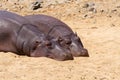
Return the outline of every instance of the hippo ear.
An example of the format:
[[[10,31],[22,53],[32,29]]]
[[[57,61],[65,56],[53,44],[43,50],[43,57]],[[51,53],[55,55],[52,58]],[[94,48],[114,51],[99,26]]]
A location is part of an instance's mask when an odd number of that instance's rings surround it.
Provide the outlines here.
[[[49,41],[45,41],[45,45],[47,46],[51,46],[53,44]]]
[[[41,43],[41,41],[36,40],[35,43],[36,45]]]
[[[76,37],[77,35],[78,37],[77,32],[74,33]]]
[[[59,42],[63,41],[62,37],[59,36],[58,39]]]

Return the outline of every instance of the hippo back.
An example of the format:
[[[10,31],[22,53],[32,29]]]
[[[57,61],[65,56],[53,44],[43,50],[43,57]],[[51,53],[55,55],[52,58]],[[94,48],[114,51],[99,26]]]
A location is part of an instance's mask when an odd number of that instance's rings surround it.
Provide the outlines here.
[[[30,23],[27,19],[22,16],[18,15],[18,14],[6,11],[2,10],[0,10],[0,17],[4,17],[5,19],[5,16],[8,20],[8,18],[15,21],[20,23],[21,24],[26,24]]]
[[[37,26],[40,30],[44,31],[45,34],[49,34],[50,36],[57,37],[58,35],[62,37],[63,36],[69,35],[74,33],[73,32],[69,26],[68,28],[68,25],[62,22],[62,21],[50,16],[39,14],[41,15],[29,15],[24,17],[27,18],[30,22],[31,20],[31,23]]]
[[[88,52],[84,47],[80,38],[78,38],[80,37],[76,35],[68,25],[61,21],[55,18],[45,15],[29,15],[24,17],[26,18],[30,21],[31,21],[32,24],[36,25],[39,29],[40,30],[41,30],[46,34],[55,38],[56,38],[56,42],[57,40],[58,42],[62,47],[66,48],[70,47],[69,48],[73,56],[89,56],[88,53]]]

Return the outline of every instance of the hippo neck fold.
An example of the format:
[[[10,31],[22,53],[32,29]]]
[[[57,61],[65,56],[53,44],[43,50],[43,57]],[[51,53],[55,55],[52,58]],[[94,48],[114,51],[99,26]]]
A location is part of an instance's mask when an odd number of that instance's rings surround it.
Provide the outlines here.
[[[37,40],[41,40],[45,37],[44,36],[41,32],[37,30],[38,29],[33,26],[34,25],[28,24],[23,24],[19,29],[19,30],[17,34],[18,34],[17,38],[17,42],[15,43],[17,43],[17,47],[18,51],[22,54],[26,53],[29,57],[31,51],[32,50],[30,50],[33,45],[34,41]]]
[[[55,37],[56,37],[60,36],[61,37],[69,36],[73,34],[73,31],[67,27],[64,26],[66,25],[54,25],[49,31],[47,34],[47,35],[51,35]],[[61,32],[62,32],[62,33],[61,34]]]
[[[22,24],[17,32],[16,42],[16,46],[18,53],[23,54],[24,54],[23,47],[23,46],[25,42],[26,41],[20,40],[21,32],[22,31],[25,24]]]

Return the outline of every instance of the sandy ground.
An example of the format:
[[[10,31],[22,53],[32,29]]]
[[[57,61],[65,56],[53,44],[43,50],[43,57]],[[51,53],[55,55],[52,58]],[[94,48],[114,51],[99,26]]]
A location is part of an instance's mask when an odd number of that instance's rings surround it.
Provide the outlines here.
[[[23,3],[27,3],[25,5],[21,5],[23,4],[22,0],[17,6],[13,7],[11,2],[6,2],[6,0],[1,0],[5,3],[0,3],[2,4],[0,8],[2,10],[6,10],[15,12],[22,15],[33,14],[39,13],[46,14],[56,17],[62,20],[70,26],[73,30],[74,31],[76,31],[81,38],[86,49],[87,48],[88,49],[90,57],[76,57],[74,60],[70,61],[58,61],[42,57],[38,58],[34,58],[25,56],[21,56],[8,52],[10,53],[5,53],[1,52],[0,55],[0,80],[119,80],[120,78],[120,24],[120,20],[119,9],[116,10],[118,11],[112,12],[111,11],[116,9],[116,7],[120,2],[119,0],[108,0],[107,2],[104,0],[90,0],[92,1],[98,3],[96,4],[100,3],[98,8],[97,6],[98,13],[90,12],[86,12],[88,11],[81,8],[80,9],[80,13],[76,12],[76,6],[78,9],[78,3],[69,3],[52,6],[43,8],[44,9],[39,9],[35,11],[30,10],[25,6],[29,3],[25,2]],[[104,9],[105,11],[104,13],[100,13],[100,9]],[[83,1],[81,0],[81,4],[88,2],[87,0]],[[20,11],[19,5],[20,6],[24,6],[23,7]],[[64,12],[67,8],[68,11]],[[69,10],[70,7],[72,11]],[[84,16],[87,15],[87,17]],[[4,6],[2,5],[5,4]]]

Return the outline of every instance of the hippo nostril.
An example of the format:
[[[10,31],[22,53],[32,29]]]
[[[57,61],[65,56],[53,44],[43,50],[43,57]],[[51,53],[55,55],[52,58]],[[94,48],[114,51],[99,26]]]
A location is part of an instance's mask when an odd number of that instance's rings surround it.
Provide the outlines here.
[[[84,49],[81,51],[81,55],[87,57],[89,57],[88,50],[86,49]]]
[[[69,40],[70,41],[66,41],[66,44],[69,45],[73,42]]]

